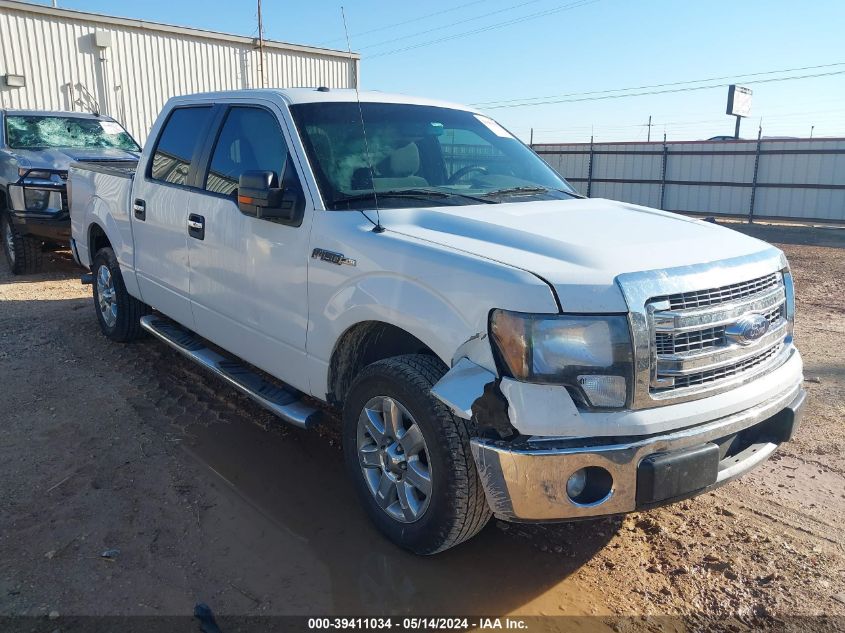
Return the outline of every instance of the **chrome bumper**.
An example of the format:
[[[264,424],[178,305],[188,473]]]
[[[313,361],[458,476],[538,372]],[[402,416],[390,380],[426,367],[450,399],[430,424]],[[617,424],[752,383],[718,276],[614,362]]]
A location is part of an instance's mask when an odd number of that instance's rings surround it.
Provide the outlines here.
[[[749,471],[770,456],[781,442],[790,439],[800,419],[805,393],[799,383],[789,392],[733,415],[690,428],[643,438],[625,438],[630,441],[603,444],[601,438],[577,442],[571,438],[529,443],[518,447],[508,443],[476,439],[470,443],[490,507],[498,518],[513,521],[554,521],[619,514],[667,503],[709,490]],[[674,454],[681,460],[698,448],[712,449],[716,442],[757,426],[762,429],[760,438],[736,454],[712,461],[712,478],[701,486],[701,472],[686,473],[682,467],[670,472],[677,494],[661,499],[644,497],[642,484],[638,495],[638,479],[643,461],[671,462]],[[612,478],[610,492],[595,503],[581,504],[572,501],[567,492],[567,480],[574,471],[588,467],[598,467],[606,470]],[[687,480],[692,487],[687,490],[682,488]],[[657,481],[656,486],[664,486],[665,482]]]

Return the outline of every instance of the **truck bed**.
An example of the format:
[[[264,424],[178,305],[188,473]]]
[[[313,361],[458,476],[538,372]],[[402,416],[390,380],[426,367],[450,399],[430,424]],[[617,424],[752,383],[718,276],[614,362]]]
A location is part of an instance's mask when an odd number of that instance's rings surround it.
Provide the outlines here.
[[[89,161],[80,161],[72,163],[71,168],[96,172],[109,175],[132,178],[136,170],[138,162],[137,160],[93,160]]]
[[[80,264],[89,268],[94,253],[90,252],[91,236],[86,228],[96,224],[103,228],[109,223],[118,230],[111,232],[112,245],[119,260],[130,267],[134,265],[130,220],[132,190],[137,161],[87,161],[74,163],[70,166],[68,176],[68,193],[71,221],[73,251]]]

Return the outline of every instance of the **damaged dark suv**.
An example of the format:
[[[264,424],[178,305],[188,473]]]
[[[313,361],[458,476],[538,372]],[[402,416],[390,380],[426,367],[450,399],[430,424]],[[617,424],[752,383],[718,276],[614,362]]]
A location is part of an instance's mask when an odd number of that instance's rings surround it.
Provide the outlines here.
[[[40,268],[44,249],[66,247],[70,240],[70,220],[66,187],[68,165],[74,162],[136,163],[140,151],[139,145],[119,123],[108,117],[88,113],[15,110],[0,110],[0,233],[4,253],[13,274],[36,272]]]

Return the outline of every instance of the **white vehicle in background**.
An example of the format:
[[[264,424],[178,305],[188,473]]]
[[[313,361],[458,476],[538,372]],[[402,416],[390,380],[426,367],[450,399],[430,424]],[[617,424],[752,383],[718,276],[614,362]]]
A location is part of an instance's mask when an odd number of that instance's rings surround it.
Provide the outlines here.
[[[423,555],[443,551],[478,533],[492,514],[509,521],[561,521],[629,512],[692,496],[729,481],[765,460],[797,428],[804,399],[801,358],[793,343],[793,279],[783,252],[765,243],[711,223],[608,200],[583,198],[528,148],[490,118],[463,106],[377,93],[319,88],[228,92],[173,98],[155,124],[136,170],[81,164],[70,169],[73,248],[78,261],[92,270],[95,312],[106,337],[127,342],[146,330],[238,388],[286,421],[307,428],[320,419],[314,398],[342,410],[345,459],[365,510],[383,533],[401,546]]]

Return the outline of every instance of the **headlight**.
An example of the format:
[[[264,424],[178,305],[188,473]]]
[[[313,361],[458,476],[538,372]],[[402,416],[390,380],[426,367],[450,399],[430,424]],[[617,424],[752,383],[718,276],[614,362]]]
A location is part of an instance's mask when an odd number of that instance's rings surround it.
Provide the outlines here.
[[[495,310],[491,314],[491,333],[502,361],[513,378],[524,382],[558,384],[567,386],[585,405],[602,408],[619,408],[625,406],[633,374],[632,346],[626,317],[619,315],[537,315]]]
[[[48,207],[51,192],[49,190],[25,188],[24,191],[24,200],[25,206],[28,211],[42,211]]]
[[[25,177],[33,179],[37,179],[50,180],[54,172],[47,170],[31,170],[24,168],[19,168],[18,172],[20,177]]]

